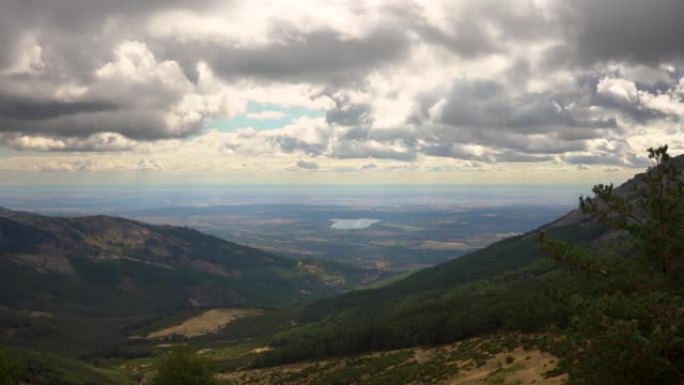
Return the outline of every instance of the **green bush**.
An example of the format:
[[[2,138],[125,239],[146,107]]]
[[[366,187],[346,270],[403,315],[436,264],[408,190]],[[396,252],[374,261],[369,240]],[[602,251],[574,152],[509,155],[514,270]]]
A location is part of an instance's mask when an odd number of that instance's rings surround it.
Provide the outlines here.
[[[177,347],[163,357],[157,365],[158,374],[153,378],[153,385],[217,385],[221,383],[215,378],[215,374],[205,360],[197,355],[187,347]]]

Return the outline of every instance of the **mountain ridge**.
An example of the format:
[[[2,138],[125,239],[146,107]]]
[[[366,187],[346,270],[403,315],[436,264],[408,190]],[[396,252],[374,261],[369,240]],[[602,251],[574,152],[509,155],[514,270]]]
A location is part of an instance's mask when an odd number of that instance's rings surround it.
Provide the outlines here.
[[[81,333],[92,340],[105,339],[114,345],[128,334],[132,325],[143,325],[156,318],[195,308],[234,307],[283,308],[351,289],[382,276],[381,272],[358,269],[325,261],[291,259],[223,240],[189,228],[149,224],[112,216],[54,217],[4,209],[0,210],[0,305],[4,307],[0,312],[0,341],[13,346],[42,343],[35,335],[42,333],[45,341],[67,341],[87,324],[94,333]],[[75,337],[73,347],[87,350],[88,342]],[[47,313],[48,317],[37,318],[31,315]]]

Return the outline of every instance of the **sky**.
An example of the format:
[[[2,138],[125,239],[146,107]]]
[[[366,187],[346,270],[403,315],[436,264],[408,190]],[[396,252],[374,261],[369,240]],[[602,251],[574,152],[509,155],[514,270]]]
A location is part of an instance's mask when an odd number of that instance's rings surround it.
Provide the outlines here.
[[[0,5],[0,161],[0,185],[61,184],[361,183],[437,184],[442,183],[573,183],[623,180],[649,165],[645,149],[668,143],[674,156],[684,152],[684,2],[680,0],[328,0],[324,1],[202,0],[1,0]]]

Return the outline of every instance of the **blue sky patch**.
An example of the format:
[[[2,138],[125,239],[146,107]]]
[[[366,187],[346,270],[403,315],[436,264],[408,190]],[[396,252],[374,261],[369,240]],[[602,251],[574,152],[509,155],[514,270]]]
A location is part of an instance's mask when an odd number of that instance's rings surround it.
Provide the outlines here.
[[[275,104],[261,103],[255,103],[249,102],[246,113],[230,119],[221,118],[209,119],[205,122],[205,128],[210,129],[215,129],[226,132],[248,127],[252,127],[258,130],[267,130],[280,128],[289,124],[298,118],[303,117],[307,117],[316,118],[325,116],[325,111],[309,109],[297,107],[289,107]],[[265,116],[259,119],[258,114],[266,114],[273,112],[273,117]]]

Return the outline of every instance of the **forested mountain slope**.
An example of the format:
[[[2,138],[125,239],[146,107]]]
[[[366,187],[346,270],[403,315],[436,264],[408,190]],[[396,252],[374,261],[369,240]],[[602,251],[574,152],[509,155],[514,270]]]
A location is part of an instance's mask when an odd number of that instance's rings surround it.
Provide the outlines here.
[[[52,341],[54,345],[75,344],[82,338],[85,346],[101,337],[97,330],[110,334],[134,324],[185,309],[200,307],[283,307],[344,291],[377,278],[378,273],[325,262],[293,260],[225,241],[189,228],[151,225],[121,218],[102,216],[80,217],[51,217],[0,209],[0,327],[3,331],[0,338],[10,344],[23,341],[42,344]]]

